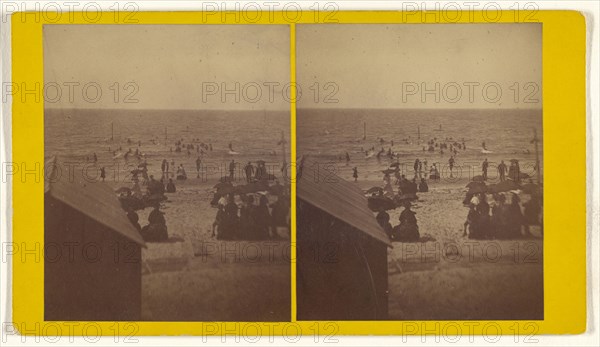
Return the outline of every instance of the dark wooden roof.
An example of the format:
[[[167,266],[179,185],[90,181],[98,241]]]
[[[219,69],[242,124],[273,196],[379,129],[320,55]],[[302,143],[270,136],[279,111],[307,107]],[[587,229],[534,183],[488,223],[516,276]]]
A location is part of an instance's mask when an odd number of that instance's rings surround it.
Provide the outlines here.
[[[303,201],[316,207],[357,229],[369,236],[390,246],[391,243],[387,235],[377,222],[372,212],[367,205],[368,201],[361,189],[355,183],[347,181],[327,170],[327,163],[318,163],[313,161],[305,160],[302,169],[302,173],[297,182],[297,197]]]
[[[80,170],[70,170],[65,166],[61,166],[57,159],[54,157],[46,162],[45,183],[45,194],[49,195],[103,225],[133,241],[145,247],[145,243],[141,235],[129,220],[121,206],[116,194],[110,186],[103,182],[92,180],[86,180]]]

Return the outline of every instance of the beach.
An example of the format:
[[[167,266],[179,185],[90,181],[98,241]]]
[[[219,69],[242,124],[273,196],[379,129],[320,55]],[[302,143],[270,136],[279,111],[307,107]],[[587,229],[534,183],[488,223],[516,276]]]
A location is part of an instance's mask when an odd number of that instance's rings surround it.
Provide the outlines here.
[[[464,183],[435,183],[429,182],[430,192],[418,194],[418,200],[414,201],[411,208],[416,213],[421,239],[415,243],[393,242],[393,248],[388,248],[389,319],[395,320],[536,319],[543,317],[543,243],[539,227],[532,226],[531,231],[535,238],[508,240],[474,240],[463,236],[463,225],[469,209],[461,204],[465,194]],[[404,208],[388,211],[392,225],[397,225],[399,215]],[[359,182],[360,187],[365,190],[379,182]],[[528,198],[523,194],[523,200]]]
[[[418,199],[412,202],[420,233],[420,241],[412,243],[393,242],[393,248],[388,248],[388,307],[390,320],[543,319],[543,242],[540,227],[531,226],[533,237],[508,240],[474,240],[462,235],[469,208],[462,203],[467,191],[466,185],[476,176],[482,174],[481,165],[486,157],[490,163],[488,184],[499,183],[496,165],[503,159],[507,165],[511,159],[518,159],[522,171],[531,176],[532,181],[537,183],[535,149],[532,141],[534,128],[538,130],[537,136],[541,139],[541,111],[530,110],[408,110],[306,109],[298,111],[298,118],[305,120],[298,123],[298,156],[306,156],[323,168],[348,181],[354,181],[352,168],[359,170],[356,184],[364,193],[371,187],[384,187],[382,170],[387,169],[391,163],[397,162],[399,171],[410,181],[415,175],[413,166],[415,159],[426,161],[429,169],[435,163],[442,176],[440,180],[428,180],[430,170],[423,168],[418,178],[425,177],[429,186],[429,192],[417,193]],[[435,139],[439,142],[466,144],[467,150],[459,149],[451,177],[448,166],[449,150],[444,153],[422,151],[428,140]],[[388,211],[392,226],[398,225],[402,207]],[[517,192],[523,203],[531,198],[527,193]],[[384,152],[379,159],[369,150],[374,147],[376,154],[383,147]],[[482,153],[482,142],[486,142],[489,153]],[[386,155],[390,148],[395,157],[390,158]],[[346,152],[351,159],[346,161]]]
[[[333,169],[335,175],[352,182],[352,168],[357,167],[358,175],[356,186],[364,191],[374,186],[382,186],[382,171],[397,161],[399,171],[409,179],[414,177],[413,162],[417,158],[428,163],[420,176],[428,177],[428,168],[435,163],[443,177],[438,181],[428,180],[429,192],[420,194],[412,204],[419,225],[420,241],[415,243],[394,242],[388,250],[388,298],[389,320],[463,319],[543,319],[543,244],[540,227],[532,227],[533,238],[509,240],[472,240],[462,234],[468,210],[463,204],[467,183],[481,172],[481,162],[487,158],[490,163],[488,184],[498,182],[496,167],[500,160],[519,159],[522,172],[528,173],[537,182],[532,130],[537,128],[541,140],[541,115],[529,110],[506,111],[408,110],[298,110],[297,152]],[[211,205],[215,185],[226,175],[232,159],[236,164],[234,184],[245,184],[242,166],[249,161],[264,160],[269,173],[280,178],[283,160],[282,135],[288,142],[289,114],[278,112],[71,110],[49,110],[46,114],[46,156],[59,155],[64,163],[79,163],[90,180],[99,180],[99,167],[106,169],[105,182],[115,189],[131,186],[131,172],[143,160],[134,158],[125,159],[123,152],[139,150],[148,164],[148,174],[160,180],[162,159],[184,166],[188,177],[186,181],[176,181],[177,193],[167,193],[161,208],[167,222],[169,243],[148,243],[142,253],[142,319],[168,321],[287,321],[290,316],[291,289],[289,233],[278,240],[252,241],[222,241],[212,237],[212,225],[217,211]],[[438,142],[467,144],[455,155],[456,163],[451,176],[448,165],[449,153],[423,151],[423,146],[433,137]],[[176,151],[175,141],[195,145],[188,155],[185,145],[180,153]],[[145,226],[151,208],[138,211],[140,224]],[[400,207],[389,212],[392,225],[398,224]],[[197,152],[199,144],[212,145],[212,150]],[[530,197],[520,191],[521,201],[526,202]],[[289,158],[289,143],[285,143],[285,158]],[[203,161],[198,171],[195,163],[199,156]],[[482,153],[482,142],[487,144],[488,152]],[[375,155],[382,147],[385,152],[379,158]],[[388,150],[395,154],[392,159],[386,155]]]
[[[214,187],[223,176],[229,176],[228,168],[232,159],[236,164],[234,184],[245,184],[242,166],[249,161],[265,160],[268,173],[274,174],[283,183],[280,170],[284,156],[289,159],[289,143],[285,144],[285,155],[281,144],[282,132],[286,142],[289,141],[289,113],[283,112],[189,111],[61,110],[46,110],[45,151],[47,157],[57,155],[65,163],[76,163],[90,181],[100,181],[99,170],[103,166],[106,171],[105,182],[115,189],[132,186],[131,170],[136,169],[142,160],[131,157],[126,160],[123,154],[129,150],[141,152],[148,165],[148,174],[160,179],[162,175],[161,162],[166,159],[184,167],[189,178],[184,181],[175,180],[176,193],[166,193],[167,199],[161,203],[168,230],[169,242],[149,243],[142,251],[142,320],[159,321],[288,321],[291,314],[290,244],[289,231],[276,240],[252,241],[228,241],[218,240],[212,236],[212,226],[217,210],[210,203],[213,197]],[[138,211],[140,226],[146,226],[151,207]],[[194,150],[176,152],[175,141],[194,145]],[[202,142],[213,147],[200,153],[197,149]],[[196,163],[199,156],[203,162],[198,171]],[[230,143],[237,154],[231,154]]]

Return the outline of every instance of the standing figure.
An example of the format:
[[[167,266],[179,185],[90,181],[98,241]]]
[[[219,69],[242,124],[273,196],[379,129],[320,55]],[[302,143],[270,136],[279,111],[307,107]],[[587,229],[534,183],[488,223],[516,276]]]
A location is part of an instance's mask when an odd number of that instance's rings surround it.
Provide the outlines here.
[[[511,203],[508,208],[507,215],[508,213],[508,218],[507,233],[509,238],[520,238],[522,235],[521,230],[523,223],[523,216],[519,202],[521,201],[518,195],[512,192],[511,199]]]
[[[511,160],[511,164],[509,168],[508,174],[510,179],[518,183],[519,183],[520,179],[520,168],[517,160]]]
[[[249,161],[245,167],[244,166],[244,170],[246,178],[247,183],[249,183],[252,181],[252,177],[254,173],[254,167],[250,161]]]
[[[391,184],[391,178],[389,174],[387,173],[386,173],[383,178],[384,186],[383,191],[384,189],[384,195],[387,196],[393,197],[394,193],[393,188]]]
[[[196,160],[197,177],[198,179],[200,176],[199,173],[200,175],[202,161],[199,155]]]
[[[465,237],[469,236],[467,232],[467,230],[469,230],[469,234],[472,230],[472,226],[476,223],[477,215],[478,215],[475,208],[477,206],[471,202],[469,205],[469,212],[468,212],[466,220],[463,225],[463,237]],[[478,198],[476,201],[478,202]]]
[[[248,239],[253,240],[257,238],[257,233],[258,226],[256,218],[257,218],[257,214],[256,209],[258,208],[255,204],[255,199],[253,194],[247,195],[240,211],[240,221],[241,227],[239,228],[244,230],[241,235],[244,239]]]
[[[258,160],[257,165],[255,172],[255,179],[258,181],[260,181],[268,179],[268,177],[265,164],[264,161],[259,161]]]
[[[503,160],[501,160],[501,162],[498,166],[498,170],[500,181],[505,181],[506,177],[507,167]]]
[[[494,205],[491,210],[492,214],[490,222],[491,226],[492,237],[496,239],[507,239],[507,207],[505,203],[506,199],[504,195],[499,193],[494,193]]]
[[[262,240],[266,239],[270,237],[270,228],[272,223],[270,214],[268,206],[268,201],[267,197],[263,195],[259,200],[259,205],[253,209],[254,214],[253,218],[255,225],[255,233],[253,238],[258,240]]]
[[[232,160],[229,165],[229,176],[231,181],[233,181],[235,168],[235,164],[234,160]]]
[[[163,159],[162,164],[161,162],[161,167],[162,177],[164,177],[167,170],[168,163],[166,159]]]
[[[419,159],[417,158],[415,161],[413,166],[415,174],[415,176],[416,178],[419,172],[419,169],[420,163]]]
[[[482,172],[484,182],[488,177],[488,168],[489,164],[487,159],[486,157],[482,164]]]
[[[252,232],[253,228],[252,215],[251,210],[252,212],[254,198],[252,195],[248,195],[242,194],[241,196],[242,204],[240,210],[238,236],[241,240],[251,239]]]
[[[490,208],[485,193],[479,193],[479,199],[480,203],[475,207],[478,213],[478,217],[477,226],[479,230],[479,238],[483,239],[487,239],[491,236],[492,232],[490,230],[490,215],[489,217]]]
[[[233,193],[227,196],[227,201],[224,207],[223,217],[219,225],[219,231],[217,234],[217,239],[222,240],[230,240],[235,238],[237,233],[238,223],[238,208],[234,201]]]
[[[449,160],[450,176],[451,177],[453,177],[453,169],[455,162],[454,157],[452,156],[450,156]]]
[[[421,178],[421,183],[420,181],[418,188],[420,193],[421,192],[428,192],[428,185],[425,179],[426,178]]]

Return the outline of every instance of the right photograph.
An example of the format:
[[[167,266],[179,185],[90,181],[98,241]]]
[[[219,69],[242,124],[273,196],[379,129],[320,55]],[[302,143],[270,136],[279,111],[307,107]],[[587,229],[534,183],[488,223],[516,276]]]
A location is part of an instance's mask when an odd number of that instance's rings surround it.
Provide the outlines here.
[[[544,320],[543,209],[542,24],[333,24],[296,26],[296,79],[300,91],[297,101],[297,281],[297,319],[310,321],[339,320]]]

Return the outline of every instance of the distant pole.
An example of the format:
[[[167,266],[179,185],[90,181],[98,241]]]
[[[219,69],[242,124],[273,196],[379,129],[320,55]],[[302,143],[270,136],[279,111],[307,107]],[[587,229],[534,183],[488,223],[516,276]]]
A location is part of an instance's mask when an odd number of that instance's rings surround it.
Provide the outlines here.
[[[420,126],[418,126],[418,140],[420,140]]]
[[[115,123],[111,122],[111,141],[114,141],[114,124]]]
[[[533,141],[535,146],[536,164],[536,169],[538,184],[542,185],[541,184],[541,175],[539,155],[539,150],[538,146],[539,140],[537,137],[537,133],[536,128],[533,128],[534,137],[532,141],[532,143]]]
[[[167,128],[165,125],[165,147],[167,144]]]
[[[363,140],[366,140],[366,122],[364,122],[363,138]]]

